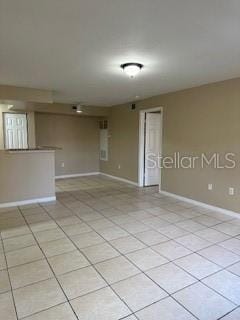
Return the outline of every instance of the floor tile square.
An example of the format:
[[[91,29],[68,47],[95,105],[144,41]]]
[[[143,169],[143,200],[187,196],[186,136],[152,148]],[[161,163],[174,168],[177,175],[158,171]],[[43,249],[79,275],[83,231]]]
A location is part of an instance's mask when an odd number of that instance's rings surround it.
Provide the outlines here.
[[[45,212],[43,208],[39,207],[34,207],[36,208],[26,208],[21,210],[21,211],[24,216],[35,214],[37,214],[35,215],[43,213]]]
[[[215,243],[221,242],[225,240],[229,239],[230,236],[227,235],[214,229],[210,228],[205,228],[207,229],[200,230],[194,234],[208,241],[217,244]]]
[[[102,320],[117,320],[126,316],[131,313],[127,307],[112,290],[110,287],[107,287],[86,295],[82,297],[77,298],[71,301],[71,304],[77,315],[79,320],[93,319]]]
[[[102,219],[98,219],[93,221],[88,222],[88,223],[93,229],[97,231],[103,229],[110,227],[113,227],[114,225],[111,221],[105,218],[100,218]]]
[[[33,226],[35,226],[39,224],[39,223],[41,224],[43,222],[47,222],[51,221],[51,217],[49,216],[47,212],[40,212],[42,213],[34,214],[25,215],[25,218],[27,222],[30,226],[30,228]],[[33,232],[33,229],[32,230]]]
[[[13,291],[18,317],[22,318],[49,308],[59,304],[66,301],[66,299],[60,287],[55,279],[49,279],[51,280],[46,280],[35,284],[24,287]]]
[[[55,256],[48,258],[48,260],[53,270],[56,275],[60,275],[72,271],[88,266],[90,264],[84,256],[77,250]]]
[[[74,216],[67,217],[56,219],[57,224],[60,226],[74,225],[79,223],[82,221],[79,218],[73,215]]]
[[[232,238],[218,244],[220,246],[235,253],[236,254],[240,255],[240,239]]]
[[[215,292],[199,282],[192,285],[174,294],[173,297],[182,305],[193,314],[200,320],[216,320],[232,310],[236,307],[235,305]]]
[[[86,233],[77,235],[71,237],[72,240],[79,249],[80,249],[91,246],[99,244],[105,242],[105,240],[95,232],[88,232],[90,233]]]
[[[152,247],[154,250],[160,254],[165,257],[169,260],[174,260],[181,257],[185,256],[192,253],[193,252],[184,247],[173,240],[166,242],[164,242]]]
[[[24,235],[16,237],[4,239],[3,241],[5,252],[7,252],[17,250],[26,247],[36,245],[36,242],[32,234],[28,234]]]
[[[65,233],[69,236],[77,235],[80,234],[88,232],[90,232],[93,230],[85,223],[76,223],[78,224],[64,226],[62,227]]]
[[[197,281],[197,280],[184,271],[180,268],[172,263],[169,263],[148,271],[145,273],[162,288],[168,292],[170,294],[171,294],[185,287],[190,285]]]
[[[5,239],[9,238],[23,235],[32,233],[31,232],[31,231],[27,225],[23,225],[25,226],[14,227],[16,228],[11,228],[6,230],[2,230],[1,233],[2,239]]]
[[[226,222],[219,224],[213,227],[215,229],[219,231],[228,234],[226,235],[235,236],[240,235],[240,225],[236,225]]]
[[[30,224],[31,231],[35,233],[36,232],[47,230],[53,229],[58,227],[56,223],[52,220],[48,220],[50,221],[46,221]]]
[[[7,292],[7,293],[0,294],[0,304],[1,318],[4,320],[17,320],[16,314],[15,310],[12,296],[11,292]]]
[[[143,223],[156,230],[157,230],[163,227],[170,225],[170,223],[165,220],[162,219],[158,217],[151,217],[153,218],[149,218],[142,220]]]
[[[172,212],[168,212],[168,213],[163,214],[162,213],[161,218],[171,223],[176,223],[184,220],[186,219],[182,216],[178,214]]]
[[[7,292],[7,291],[11,290],[8,274],[7,270],[4,270],[0,271],[0,294]]]
[[[108,228],[99,230],[98,232],[105,240],[109,241],[124,237],[128,236],[130,234],[123,229],[117,226],[113,226]]]
[[[216,272],[222,270],[220,269],[222,268],[199,255],[194,253],[185,257],[183,257],[174,261],[175,265],[176,264],[191,274],[198,279],[201,279],[206,277]]]
[[[113,216],[121,214],[121,211],[115,208],[105,208],[107,209],[102,209],[98,211],[101,212],[104,217],[108,217],[108,218]]]
[[[120,226],[121,226],[125,225],[129,223],[133,223],[137,221],[137,220],[130,216],[126,214],[120,214],[122,215],[118,215],[111,217],[110,216],[111,221],[112,221]]]
[[[240,256],[237,255],[219,246],[215,245],[210,247],[209,247],[198,252],[200,255],[217,264],[223,267],[226,267],[231,265],[239,261],[240,261]]]
[[[238,305],[240,305],[240,277],[237,276],[225,270],[223,270],[202,280],[202,282],[222,295],[233,302],[234,303]]]
[[[134,234],[145,231],[150,229],[151,228],[146,225],[140,222],[136,221],[137,222],[134,222],[122,225],[123,230],[124,229],[131,234]]]
[[[58,228],[56,228],[52,229],[43,231],[37,232],[34,234],[38,242],[38,243],[42,243],[52,241],[61,239],[66,237],[64,233]]]
[[[93,208],[91,211],[80,214],[77,215],[83,220],[83,221],[88,222],[95,220],[103,218],[101,217],[103,216],[99,213],[95,211],[93,211]]]
[[[104,278],[107,282],[111,284],[130,277],[139,273],[141,272],[131,263],[125,258],[125,257],[121,256],[107,261],[96,264],[96,267],[99,272]]]
[[[109,242],[118,250],[123,254],[124,254],[141,249],[146,247],[144,244],[135,238],[131,236],[127,236],[129,237],[120,238]]]
[[[190,208],[191,209],[183,209],[178,213],[186,219],[196,218],[197,217],[202,215],[202,213],[200,213],[195,210]]]
[[[69,299],[73,299],[77,297],[97,290],[106,286],[107,286],[106,282],[103,280],[101,276],[97,273],[93,267],[87,267],[58,276],[59,281],[64,291],[68,298]]]
[[[186,220],[176,223],[176,227],[177,226],[190,232],[195,232],[205,228],[205,226],[190,219]]]
[[[125,280],[119,282],[113,285],[112,286],[114,290],[129,307],[129,308],[135,312],[167,296],[167,294],[153,282],[147,277],[143,274],[140,274]]]
[[[181,237],[188,234],[189,232],[185,230],[174,225],[170,225],[162,228],[159,228],[158,231],[162,234],[171,239],[175,239],[176,238]]]
[[[210,227],[222,222],[221,220],[214,218],[216,217],[211,217],[206,215],[202,215],[202,216],[197,217],[193,219],[193,221],[199,223],[208,227]]]
[[[14,267],[9,269],[9,273],[10,279],[13,289],[15,289],[31,284],[45,280],[53,277],[53,274],[46,260],[41,260],[37,261],[22,265]]]
[[[91,262],[92,263],[94,264],[100,262],[116,257],[120,255],[111,245],[107,243],[102,243],[104,244],[98,244],[98,245],[85,248],[82,249],[82,251]]]
[[[168,262],[168,260],[160,255],[150,248],[146,248],[127,254],[126,256],[132,263],[142,270],[145,271],[149,269],[154,268]]]
[[[27,263],[39,260],[44,258],[44,257],[39,247],[37,246],[30,246],[32,247],[28,247],[13,251],[6,253],[6,256],[8,267],[11,267]]]
[[[179,243],[185,247],[193,251],[197,251],[207,247],[211,245],[211,243],[206,240],[203,239],[198,237],[193,234],[191,234],[175,239],[175,241]]]
[[[168,297],[158,302],[153,304],[138,312],[135,314],[137,315],[139,320],[161,320],[159,319],[168,320],[195,320],[196,318],[194,317],[186,310],[183,307],[170,297]]]
[[[53,241],[41,243],[40,245],[46,257],[50,257],[72,251],[76,250],[76,248],[70,240],[66,238],[62,238],[64,239],[61,239]]]
[[[33,315],[26,318],[23,320],[77,320],[77,319],[72,309],[69,304],[70,303],[64,303],[59,305],[58,305],[49,309]]]
[[[229,221],[233,219],[234,218],[229,215],[216,211],[214,211],[210,210],[210,211],[205,212],[205,214],[211,217],[215,217],[217,219],[221,220],[222,222],[227,221]]]
[[[135,235],[136,239],[137,238],[148,246],[156,245],[156,244],[170,240],[168,238],[160,233],[160,230],[159,232],[154,230],[148,230],[143,232],[137,233]]]
[[[128,215],[132,217],[137,220],[141,220],[153,217],[154,216],[150,213],[146,211],[142,210],[137,210],[139,211],[130,212]]]
[[[2,253],[0,253],[0,270],[6,269],[7,266],[6,265],[5,255]]]

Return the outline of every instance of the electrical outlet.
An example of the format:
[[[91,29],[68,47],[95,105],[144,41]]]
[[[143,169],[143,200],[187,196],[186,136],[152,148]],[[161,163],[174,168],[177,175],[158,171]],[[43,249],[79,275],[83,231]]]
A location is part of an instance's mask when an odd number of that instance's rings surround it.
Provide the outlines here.
[[[212,190],[213,188],[213,184],[208,184],[208,190]]]
[[[118,168],[119,169],[121,169],[121,165],[119,163]]]
[[[62,169],[63,168],[65,167],[65,163],[63,161],[61,164]]]
[[[234,188],[230,187],[229,188],[229,195],[234,195]]]

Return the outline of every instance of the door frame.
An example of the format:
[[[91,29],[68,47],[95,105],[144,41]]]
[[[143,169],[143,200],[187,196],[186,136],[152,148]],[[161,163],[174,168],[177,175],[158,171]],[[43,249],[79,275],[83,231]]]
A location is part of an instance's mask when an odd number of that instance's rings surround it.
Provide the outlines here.
[[[6,135],[5,128],[6,130],[5,125],[5,118],[6,114],[21,114],[25,115],[26,119],[26,123],[27,137],[27,148],[29,148],[29,130],[28,117],[28,113],[26,112],[11,112],[5,111],[7,112],[3,112],[2,115],[3,132],[3,139],[4,145],[4,149],[6,149]]]
[[[161,112],[160,123],[159,123],[161,130],[160,149],[162,149],[162,143],[163,123],[163,107],[154,107],[156,108],[141,109],[139,115],[139,138],[138,159],[138,186],[140,187],[144,187],[144,168],[145,138],[145,117],[146,113],[159,111]],[[162,172],[161,168],[160,170],[159,168],[159,190],[161,190]]]

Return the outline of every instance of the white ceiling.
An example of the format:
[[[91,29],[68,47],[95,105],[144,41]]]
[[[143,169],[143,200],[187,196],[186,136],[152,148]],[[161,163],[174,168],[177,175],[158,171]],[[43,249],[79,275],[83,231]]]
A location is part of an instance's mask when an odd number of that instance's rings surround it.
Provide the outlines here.
[[[134,100],[136,94],[142,98],[211,82],[240,76],[240,0],[234,0],[43,0],[0,0],[0,84],[20,86],[54,90],[54,101],[67,103],[78,102],[90,105],[112,105]],[[131,61],[144,63],[145,67],[136,79],[129,79],[120,68],[120,64]]]

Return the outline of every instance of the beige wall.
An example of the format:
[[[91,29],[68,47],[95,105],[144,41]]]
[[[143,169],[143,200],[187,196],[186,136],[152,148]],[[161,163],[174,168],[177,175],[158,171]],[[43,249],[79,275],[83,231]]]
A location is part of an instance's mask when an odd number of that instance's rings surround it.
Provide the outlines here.
[[[54,151],[13,152],[0,151],[0,204],[28,200],[50,197],[55,197],[54,162]]]
[[[28,142],[29,148],[34,148],[36,147],[36,143],[35,128],[35,113],[33,112],[27,112],[28,129]]]
[[[34,148],[35,146],[35,116],[34,112],[27,112],[28,130],[28,140],[29,148]],[[4,104],[0,104],[0,150],[3,150],[4,148],[4,138],[3,119],[3,113],[6,112],[11,112],[13,111],[9,111],[8,106]]]
[[[138,111],[130,111],[130,106],[121,106],[117,107],[113,107],[108,118],[109,122],[109,152],[108,161],[100,161],[100,167],[101,171],[105,173],[137,182],[138,166],[138,129],[139,125],[138,120]],[[118,167],[120,164],[120,170]]]
[[[19,87],[13,86],[4,85],[0,85],[0,100],[4,100],[13,101],[15,100],[20,101],[37,102],[48,103],[52,103],[53,101],[52,95],[52,91],[48,90],[44,90],[32,88]]]
[[[162,106],[164,110],[163,119],[163,155],[170,155],[177,151],[183,154],[191,154],[198,155],[204,152],[210,153],[215,152],[225,153],[230,152],[237,153],[239,162],[235,169],[202,169],[198,168],[194,170],[184,169],[164,169],[162,173],[162,189],[166,191],[221,207],[240,212],[240,160],[239,156],[240,150],[240,79],[226,81],[163,95],[142,101],[138,103],[139,109]],[[138,178],[138,140],[139,110],[130,111],[130,104],[113,107],[109,119],[110,132],[109,147],[109,162],[101,162],[101,170],[106,173],[128,179],[137,182]],[[228,187],[236,187],[236,196],[228,196]],[[207,183],[213,183],[213,191],[207,191]],[[120,163],[121,169],[117,169]]]
[[[99,133],[98,118],[92,117],[82,117],[63,115],[40,113],[35,113],[36,135],[36,142],[38,146],[55,146],[63,149],[56,151],[56,176],[94,172],[99,172]],[[61,167],[62,162],[64,162],[65,167]]]

